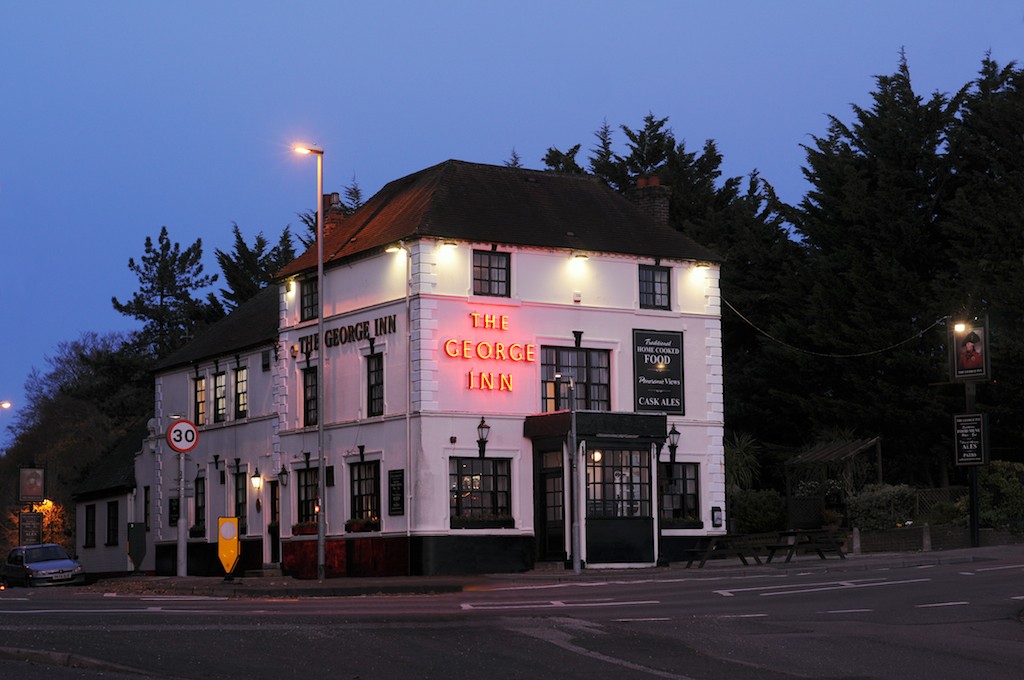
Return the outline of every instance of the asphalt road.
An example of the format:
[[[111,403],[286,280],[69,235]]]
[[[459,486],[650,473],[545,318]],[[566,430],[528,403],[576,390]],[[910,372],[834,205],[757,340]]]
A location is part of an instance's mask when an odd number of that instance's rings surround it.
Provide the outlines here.
[[[74,588],[10,589],[0,595],[0,677],[35,679],[149,677],[178,678],[439,678],[534,679],[669,678],[683,680],[773,680],[787,678],[865,678],[893,680],[972,678],[1018,680],[1024,673],[1024,552],[1014,550],[999,558],[980,562],[838,572],[810,569],[680,570],[635,574],[612,572],[585,580],[493,579],[478,589],[450,594],[281,599],[235,599],[172,595],[116,595]],[[68,668],[68,655],[82,667]]]

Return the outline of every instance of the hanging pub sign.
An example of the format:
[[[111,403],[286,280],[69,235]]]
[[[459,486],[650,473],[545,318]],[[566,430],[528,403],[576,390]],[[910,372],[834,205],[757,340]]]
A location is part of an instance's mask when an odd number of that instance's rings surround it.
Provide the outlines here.
[[[986,428],[987,422],[984,414],[978,413],[954,414],[955,456],[955,464],[959,466],[976,465],[988,464],[988,446],[986,436]]]
[[[641,330],[633,329],[634,366],[635,384],[634,388],[635,402],[635,411],[654,411],[677,414],[684,414],[682,332]]]
[[[964,324],[958,324],[953,328],[950,345],[951,351],[950,363],[952,370],[952,381],[963,381],[987,380],[989,376],[989,360],[987,326],[983,323],[976,322]]]
[[[19,467],[19,503],[41,503],[44,501],[45,487],[45,468],[32,466],[34,467]]]

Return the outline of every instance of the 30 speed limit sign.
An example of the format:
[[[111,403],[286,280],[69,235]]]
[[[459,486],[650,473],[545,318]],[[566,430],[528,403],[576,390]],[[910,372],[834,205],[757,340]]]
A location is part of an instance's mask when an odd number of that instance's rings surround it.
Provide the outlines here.
[[[171,448],[176,451],[181,453],[185,453],[193,449],[196,445],[198,441],[198,431],[196,425],[189,420],[181,419],[177,419],[167,431],[167,440]]]

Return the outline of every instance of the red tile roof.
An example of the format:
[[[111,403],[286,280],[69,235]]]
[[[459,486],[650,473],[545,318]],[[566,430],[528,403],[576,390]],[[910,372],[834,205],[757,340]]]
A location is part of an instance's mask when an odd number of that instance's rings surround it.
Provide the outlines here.
[[[657,221],[591,175],[574,175],[449,160],[390,183],[328,233],[324,242],[325,266],[380,251],[388,245],[420,238],[439,238],[514,246],[528,246],[678,259],[719,261],[715,254],[674,229]],[[315,245],[277,273],[280,279],[316,268]]]

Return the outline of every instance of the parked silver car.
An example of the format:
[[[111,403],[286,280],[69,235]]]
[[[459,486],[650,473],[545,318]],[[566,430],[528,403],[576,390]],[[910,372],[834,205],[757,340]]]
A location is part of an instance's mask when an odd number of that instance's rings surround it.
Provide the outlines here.
[[[0,569],[0,581],[5,585],[21,584],[27,586],[37,586],[85,583],[85,573],[80,564],[70,556],[62,546],[55,544],[42,544],[29,546],[18,546],[11,550]]]

